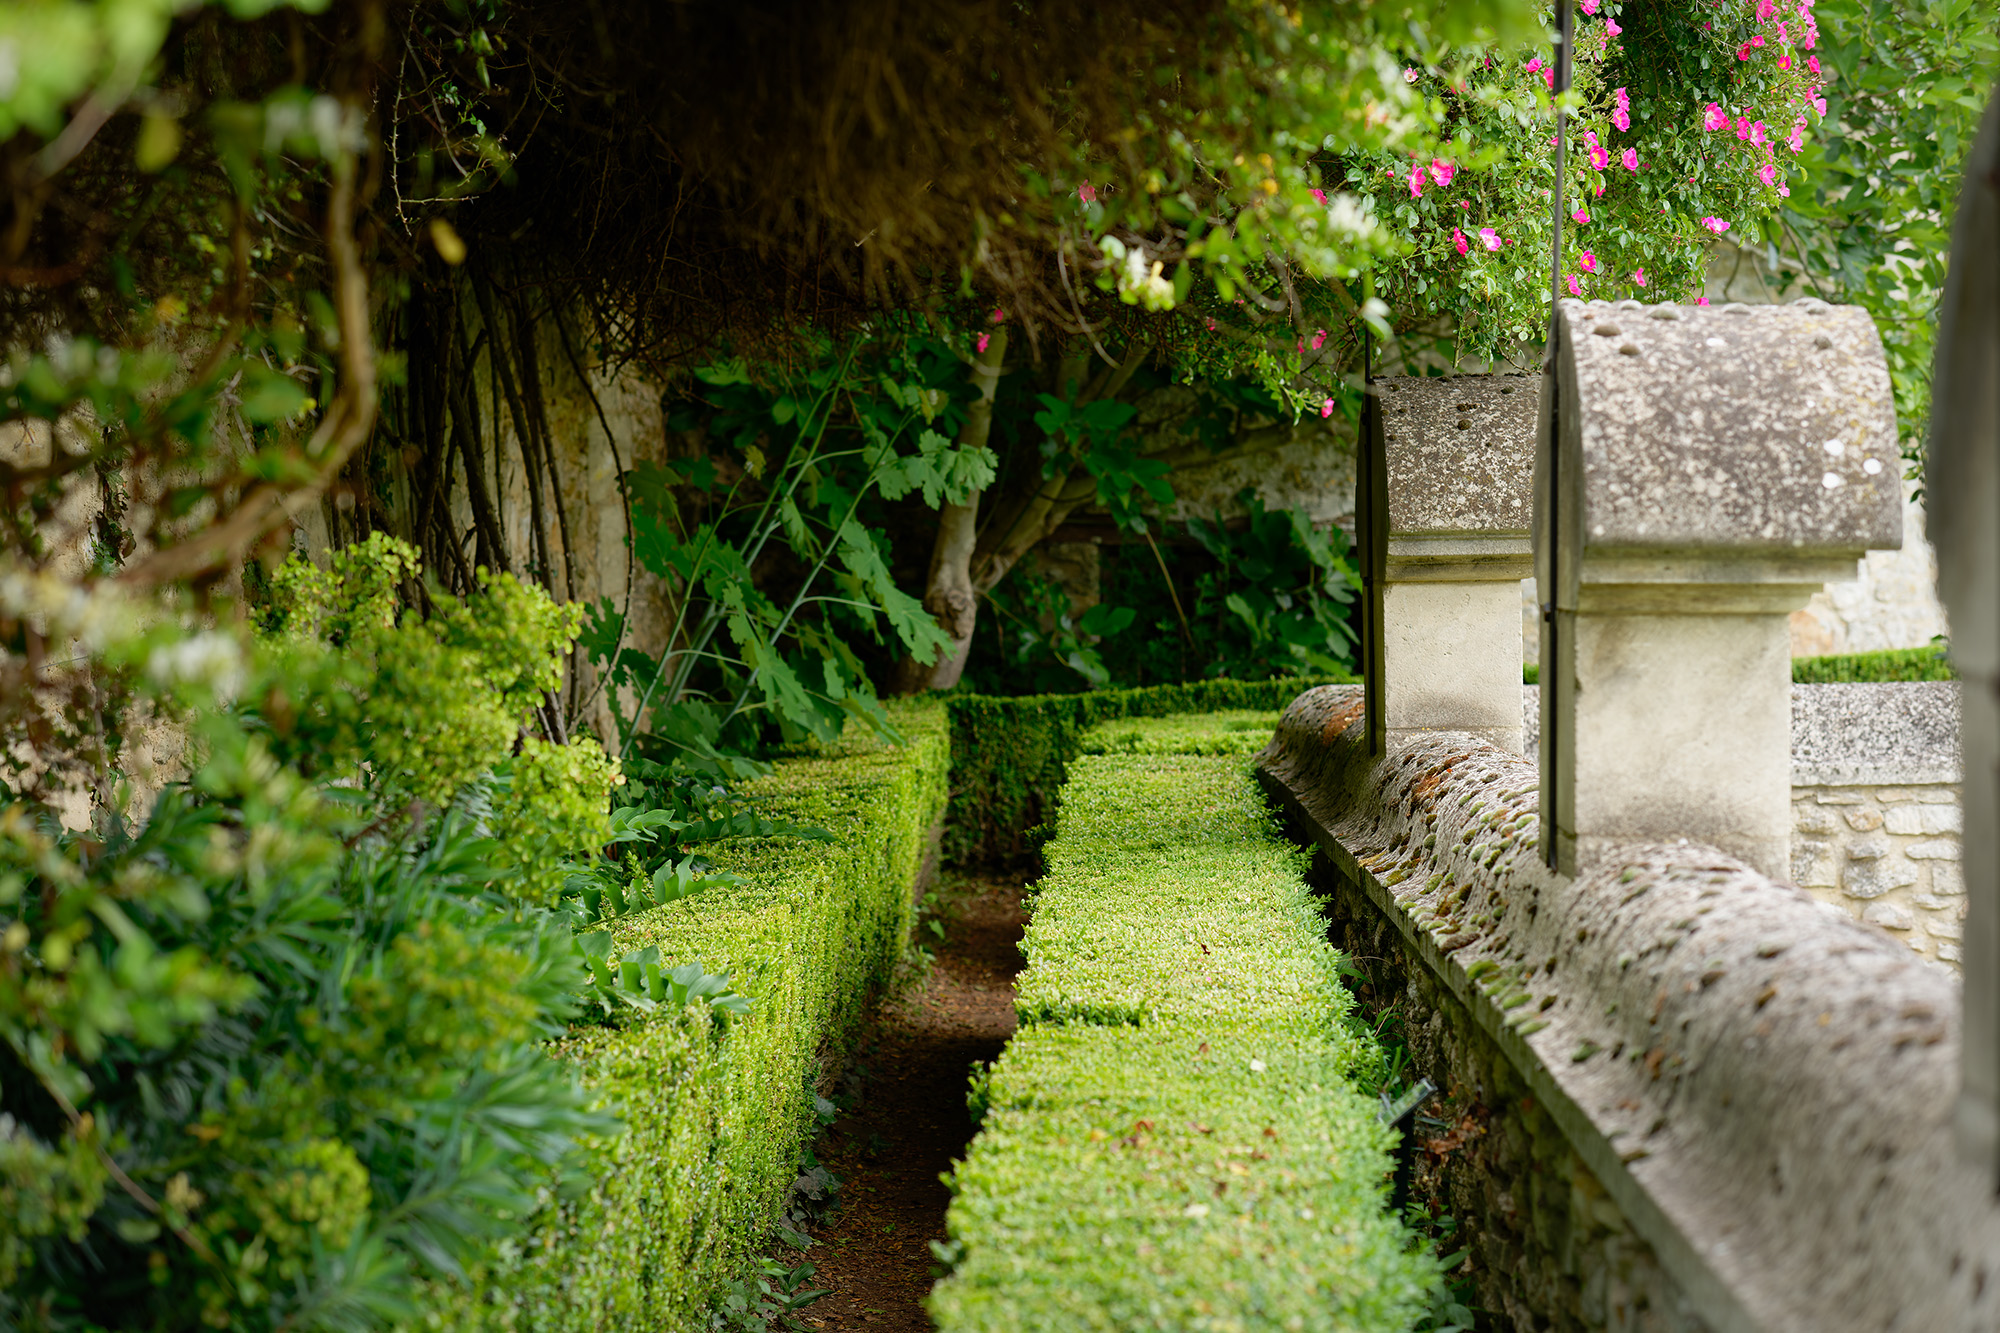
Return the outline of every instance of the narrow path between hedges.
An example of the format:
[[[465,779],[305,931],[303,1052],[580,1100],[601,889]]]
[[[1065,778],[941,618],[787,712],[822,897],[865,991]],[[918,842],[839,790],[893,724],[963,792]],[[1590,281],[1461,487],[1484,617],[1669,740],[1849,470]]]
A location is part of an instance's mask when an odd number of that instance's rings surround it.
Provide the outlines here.
[[[821,1160],[841,1179],[843,1207],[830,1224],[814,1230],[815,1285],[831,1293],[802,1313],[807,1326],[925,1333],[933,1327],[922,1306],[934,1280],[930,1241],[943,1239],[949,1194],[939,1178],[965,1151],[973,1132],[966,1108],[967,1081],[973,1062],[995,1059],[1014,1030],[1013,996],[1023,924],[1020,878],[987,877],[947,882],[939,887],[946,937],[941,941],[926,927],[920,941],[937,955],[927,981],[888,1003],[865,1032],[841,1090],[845,1110],[820,1145]]]

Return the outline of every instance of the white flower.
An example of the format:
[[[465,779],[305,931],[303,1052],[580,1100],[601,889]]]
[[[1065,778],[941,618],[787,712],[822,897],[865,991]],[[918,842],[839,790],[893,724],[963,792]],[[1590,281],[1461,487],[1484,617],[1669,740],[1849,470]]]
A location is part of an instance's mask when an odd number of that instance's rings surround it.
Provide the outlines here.
[[[1261,1073],[1265,1071],[1266,1067],[1264,1062],[1260,1059],[1252,1059],[1249,1063],[1250,1070],[1254,1073]]]

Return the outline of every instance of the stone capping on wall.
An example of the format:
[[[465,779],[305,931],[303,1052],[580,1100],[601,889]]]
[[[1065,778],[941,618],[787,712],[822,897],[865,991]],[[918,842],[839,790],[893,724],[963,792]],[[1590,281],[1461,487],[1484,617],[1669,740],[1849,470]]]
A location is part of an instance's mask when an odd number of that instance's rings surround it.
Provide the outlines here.
[[[1794,685],[1792,693],[1792,782],[1794,786],[1913,785],[1959,782],[1961,778],[1958,685],[1955,681]]]
[[[2000,1217],[1978,1179],[1963,1169],[1951,1135],[1961,1015],[1957,984],[1887,935],[1825,911],[1803,890],[1767,879],[1715,850],[1687,843],[1628,847],[1574,880],[1541,863],[1536,766],[1467,735],[1443,732],[1395,741],[1377,761],[1364,753],[1359,688],[1325,686],[1295,700],[1257,764],[1268,789],[1294,822],[1369,898],[1505,1052],[1691,1305],[1716,1331],[1989,1330],[2000,1326]]]
[[[1836,683],[1793,685],[1791,711],[1791,781],[1793,786],[1925,785],[1958,783],[1961,779],[1958,682]],[[1539,686],[1522,686],[1522,711],[1527,756],[1532,759],[1539,754]]]

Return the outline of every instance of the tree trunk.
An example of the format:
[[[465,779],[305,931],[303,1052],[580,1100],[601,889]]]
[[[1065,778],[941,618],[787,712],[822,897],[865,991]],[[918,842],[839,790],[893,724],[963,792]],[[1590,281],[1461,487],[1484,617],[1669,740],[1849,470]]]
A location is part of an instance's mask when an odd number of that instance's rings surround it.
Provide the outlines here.
[[[923,603],[953,642],[930,664],[909,656],[898,663],[892,689],[899,695],[933,689],[950,689],[958,683],[968,658],[977,614],[977,598],[970,570],[975,549],[980,491],[972,491],[963,505],[946,505],[941,512]],[[1007,343],[1006,328],[994,329],[985,350],[973,361],[972,374],[979,395],[970,405],[958,440],[962,448],[984,448],[990,435],[994,403]]]

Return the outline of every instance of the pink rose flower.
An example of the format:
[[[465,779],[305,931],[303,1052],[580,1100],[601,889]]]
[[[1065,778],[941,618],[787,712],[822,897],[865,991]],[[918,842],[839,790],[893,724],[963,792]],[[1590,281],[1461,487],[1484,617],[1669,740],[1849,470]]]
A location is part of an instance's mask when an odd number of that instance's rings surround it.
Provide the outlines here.
[[[1623,108],[1614,109],[1611,119],[1614,126],[1620,131],[1629,131],[1631,124],[1630,114]]]
[[[1542,62],[1541,58],[1537,56],[1529,60],[1525,67],[1527,71],[1532,73],[1539,71],[1542,67]]]
[[[1541,72],[1546,84],[1552,91],[1553,87],[1554,71],[1552,66],[1544,68]]]
[[[1312,188],[1310,192],[1315,201],[1320,205],[1324,206],[1328,204],[1328,197],[1324,189]]]
[[[1455,164],[1438,159],[1434,159],[1430,167],[1430,174],[1439,188],[1449,186],[1455,175]]]
[[[1426,176],[1423,168],[1420,164],[1412,163],[1407,181],[1411,197],[1418,197],[1422,195]]]
[[[1817,114],[1823,119],[1827,113],[1827,102],[1824,97],[1814,98],[1813,105]]]
[[[1750,127],[1749,141],[1756,146],[1764,146],[1769,143],[1769,137],[1765,123],[1756,120]]]
[[[1573,296],[1580,296],[1581,292],[1580,282],[1577,276],[1573,274],[1567,276],[1568,289]]]
[[[1006,317],[1002,308],[996,306],[989,316],[990,322],[997,324],[1005,322]]]
[[[1790,71],[1792,64],[1790,54],[1784,54],[1779,57],[1778,66],[1781,71]]]
[[[1759,0],[1756,9],[1756,16],[1759,21],[1768,21],[1776,16],[1777,8],[1773,0]]]
[[[1633,276],[1633,280],[1636,286],[1643,288],[1647,286],[1647,279],[1643,267],[1635,269]]]
[[[1711,102],[1705,110],[1703,121],[1703,128],[1708,131],[1713,131],[1729,127],[1731,119],[1717,103]]]
[[[1750,119],[1746,116],[1738,118],[1735,124],[1737,138],[1747,141],[1751,134],[1751,124]]]
[[[1406,83],[1413,84],[1418,80],[1419,74],[1417,70],[1413,68],[1406,68],[1404,71],[1404,76]]]
[[[1710,216],[1701,219],[1700,224],[1718,236],[1729,229],[1730,224],[1726,221],[1716,217]]]
[[[1584,208],[1578,207],[1572,215],[1574,220],[1579,224],[1588,224],[1590,220],[1588,213]]]
[[[1710,305],[1710,299],[1704,296],[1696,297],[1695,305],[1704,307]]]
[[[1457,254],[1462,256],[1468,253],[1468,242],[1460,229],[1454,228],[1452,234],[1453,243]]]
[[[1078,188],[1077,195],[1080,201],[1085,204],[1094,203],[1097,198],[1097,192],[1094,186],[1087,179]]]
[[[982,332],[977,337],[975,341],[975,351],[981,354],[987,350],[990,340],[990,335]]]
[[[1773,186],[1777,183],[1775,179],[1776,173],[1774,163],[1766,162],[1758,171],[1759,176],[1766,186]]]
[[[1325,329],[1317,329],[1311,341],[1310,346],[1312,350],[1317,351],[1323,348],[1328,334]]]
[[[1589,150],[1589,158],[1594,169],[1601,172],[1607,169],[1609,164],[1609,155],[1608,150],[1600,146],[1592,146]]]
[[[1501,248],[1503,243],[1494,228],[1481,228],[1479,234],[1483,245],[1490,251],[1497,251]]]
[[[1622,32],[1622,27],[1614,20],[1607,16],[1606,25],[1607,36],[1612,37],[1618,37]]]
[[[1809,56],[1807,60],[1807,66],[1810,73],[1815,76],[1820,75],[1820,65],[1816,56]]]
[[[1593,273],[1597,271],[1597,260],[1593,252],[1586,251],[1580,256],[1579,267],[1584,273]]]
[[[1738,61],[1749,61],[1751,49],[1751,45],[1747,43],[1738,49],[1737,55]]]
[[[1330,397],[1326,398],[1321,406],[1320,415],[1323,419],[1329,418],[1332,414],[1335,408],[1335,401]]]
[[[1629,170],[1635,171],[1639,170],[1639,160],[1635,149],[1627,147],[1624,151],[1622,158],[1623,165]]]
[[[1804,121],[1801,120],[1794,125],[1786,141],[1786,145],[1792,152],[1796,154],[1802,151],[1804,144]]]
[[[1594,16],[1599,8],[1600,0],[1580,0],[1580,7],[1586,15]]]

